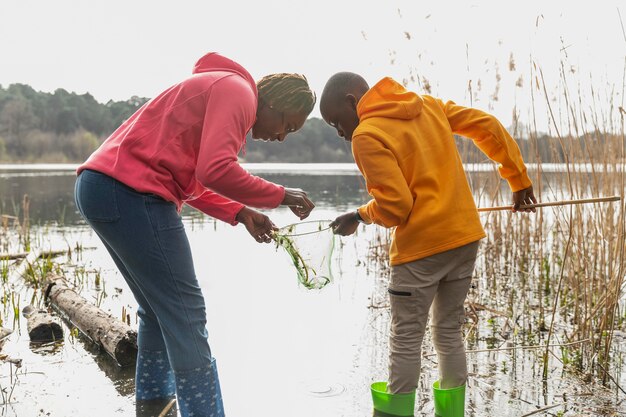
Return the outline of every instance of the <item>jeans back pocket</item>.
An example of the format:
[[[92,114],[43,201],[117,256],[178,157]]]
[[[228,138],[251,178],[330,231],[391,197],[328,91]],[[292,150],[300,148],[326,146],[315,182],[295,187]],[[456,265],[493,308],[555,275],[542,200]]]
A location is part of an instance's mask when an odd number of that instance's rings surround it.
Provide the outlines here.
[[[120,215],[117,202],[116,189],[116,180],[98,172],[89,170],[84,170],[77,178],[75,190],[75,197],[78,208],[84,218],[89,221],[96,222],[114,222],[120,219]]]
[[[144,197],[147,209],[153,225],[157,232],[172,230],[177,230],[184,229],[181,215],[178,212],[175,204],[171,202],[167,201],[160,197],[152,194],[145,194]]]

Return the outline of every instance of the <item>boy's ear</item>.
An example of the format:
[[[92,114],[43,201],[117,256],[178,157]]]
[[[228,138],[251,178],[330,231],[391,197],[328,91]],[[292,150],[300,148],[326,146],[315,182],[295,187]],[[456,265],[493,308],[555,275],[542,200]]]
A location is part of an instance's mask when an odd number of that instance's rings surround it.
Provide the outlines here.
[[[346,100],[347,100],[349,105],[352,110],[356,111],[357,106],[358,102],[357,98],[352,94],[347,94],[346,96]]]

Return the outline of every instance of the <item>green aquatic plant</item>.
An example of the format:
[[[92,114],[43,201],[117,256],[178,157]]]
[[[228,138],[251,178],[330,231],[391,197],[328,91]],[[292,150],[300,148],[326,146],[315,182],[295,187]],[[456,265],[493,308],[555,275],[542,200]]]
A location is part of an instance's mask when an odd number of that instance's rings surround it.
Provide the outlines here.
[[[44,282],[46,276],[51,272],[60,272],[60,266],[53,261],[51,256],[47,255],[49,256],[42,257],[32,264],[29,264],[23,275],[23,277],[29,285],[35,288],[38,288],[40,284]]]
[[[2,284],[7,284],[8,282],[9,270],[9,262],[8,258],[4,258],[0,260],[0,277]]]
[[[72,343],[77,339],[80,335],[79,329],[76,327],[72,327],[69,334],[69,338]]]
[[[13,311],[14,318],[13,319],[13,327],[17,322],[18,328],[20,323],[19,319],[20,313],[20,297],[18,294],[16,302],[15,292],[11,292],[11,303]]]
[[[285,235],[275,234],[274,239],[276,243],[276,247],[282,247],[288,253],[297,272],[299,282],[307,289],[321,289],[331,281],[328,277],[318,277],[322,280],[317,279],[315,270],[307,265],[305,261],[296,248],[292,239]]]
[[[283,228],[273,234],[273,239],[276,244],[276,249],[282,247],[289,256],[296,270],[299,283],[308,289],[321,289],[331,282],[330,276],[325,276],[320,274],[311,266],[307,262],[298,249],[293,237],[318,233],[329,229],[322,227],[322,222],[318,222],[317,229],[318,230],[304,233],[294,233],[296,224],[291,225]],[[330,270],[330,260],[332,252],[334,248],[334,237],[331,243],[330,252],[323,261],[327,261],[329,270]]]
[[[99,270],[95,271],[95,279],[94,284],[97,290],[98,289],[99,289],[101,285],[102,280],[101,277],[101,272],[102,271]]]

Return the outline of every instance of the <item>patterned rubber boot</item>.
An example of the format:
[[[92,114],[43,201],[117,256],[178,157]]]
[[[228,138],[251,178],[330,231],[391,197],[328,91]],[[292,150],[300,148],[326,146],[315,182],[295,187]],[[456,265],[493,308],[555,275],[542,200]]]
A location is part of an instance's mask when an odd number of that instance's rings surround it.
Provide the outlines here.
[[[224,410],[221,392],[215,359],[213,357],[208,367],[199,368],[188,371],[176,372],[175,374],[178,408],[182,417],[224,417]]]
[[[166,351],[161,351],[139,350],[137,358],[137,363],[135,376],[136,394],[136,416],[150,416],[154,414],[158,415],[175,396],[175,384],[174,375],[169,362]]]

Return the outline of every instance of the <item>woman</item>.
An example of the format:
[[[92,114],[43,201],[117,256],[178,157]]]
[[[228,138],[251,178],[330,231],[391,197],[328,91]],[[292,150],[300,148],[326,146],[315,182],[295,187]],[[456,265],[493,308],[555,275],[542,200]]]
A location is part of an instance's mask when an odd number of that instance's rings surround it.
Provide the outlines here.
[[[267,216],[248,207],[274,208],[280,205],[288,206],[301,219],[307,218],[314,205],[303,191],[285,188],[249,174],[237,163],[237,155],[244,145],[246,135],[251,128],[253,138],[274,141],[283,141],[287,134],[301,128],[315,103],[315,96],[304,77],[296,74],[276,74],[265,77],[256,84],[251,76],[242,66],[216,53],[208,53],[197,62],[191,77],[171,87],[144,105],[109,137],[78,169],[75,196],[78,209],[103,242],[139,303],[138,353],[136,375],[136,397],[138,409],[151,405],[160,407],[176,394],[181,416],[224,416],[216,364],[208,345],[204,299],[195,274],[190,248],[179,213],[183,204],[187,204],[209,215],[234,225],[241,222],[258,242],[269,242],[275,226]]]

